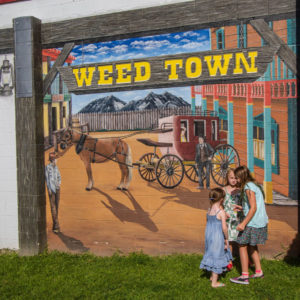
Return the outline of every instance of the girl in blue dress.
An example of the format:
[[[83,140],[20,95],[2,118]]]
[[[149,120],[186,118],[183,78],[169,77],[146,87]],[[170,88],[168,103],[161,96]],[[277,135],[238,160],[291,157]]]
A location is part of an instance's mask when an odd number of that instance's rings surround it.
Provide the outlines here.
[[[207,221],[205,235],[205,253],[201,262],[200,268],[211,272],[211,285],[213,288],[226,286],[222,283],[218,282],[218,275],[226,271],[227,270],[227,266],[232,259],[232,255],[229,248],[228,239],[228,232],[226,222],[226,216],[222,206],[224,200],[225,194],[224,190],[220,188],[215,188],[210,191],[209,195],[211,206],[207,214]]]

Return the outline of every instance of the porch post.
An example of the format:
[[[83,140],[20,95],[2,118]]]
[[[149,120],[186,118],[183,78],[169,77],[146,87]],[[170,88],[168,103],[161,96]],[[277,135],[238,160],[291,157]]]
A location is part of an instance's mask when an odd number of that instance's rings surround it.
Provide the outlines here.
[[[271,204],[273,203],[272,184],[272,171],[271,148],[271,87],[270,82],[265,81],[264,100],[264,180],[265,202]]]
[[[214,110],[217,114],[218,116],[219,112],[219,97],[218,92],[217,88],[218,90],[218,85],[215,84],[214,86],[213,95],[213,108]]]
[[[206,115],[207,107],[206,91],[206,87],[204,84],[202,87],[202,110],[204,114],[205,115]]]
[[[191,109],[192,115],[195,115],[195,110],[196,112],[195,105],[195,87],[193,86],[191,86]]]
[[[33,255],[41,252],[47,247],[46,224],[46,210],[45,191],[44,168],[44,144],[43,121],[43,88],[42,65],[41,26],[41,21],[33,17],[21,17],[13,20],[14,30],[15,77],[16,79],[16,94],[15,98],[16,120],[17,173],[18,197],[19,239],[20,251],[21,255]]]
[[[227,110],[228,128],[228,138],[227,136],[228,143],[229,145],[234,146],[234,125],[233,106],[233,94],[232,92],[233,86],[232,84],[228,84],[227,87]]]
[[[252,83],[248,83],[247,86],[247,96],[246,100],[247,108],[247,162],[248,168],[253,175],[254,173],[254,156],[253,135],[253,100],[251,91],[252,87]]]

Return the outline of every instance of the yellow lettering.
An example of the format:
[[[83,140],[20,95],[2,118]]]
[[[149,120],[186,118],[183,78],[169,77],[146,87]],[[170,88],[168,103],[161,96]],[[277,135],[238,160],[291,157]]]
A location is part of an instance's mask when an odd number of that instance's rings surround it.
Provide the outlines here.
[[[136,75],[134,81],[136,82],[140,82],[147,81],[150,79],[151,75],[151,70],[150,63],[148,62],[136,62],[135,61],[134,66],[136,70]],[[143,76],[142,74],[142,69],[144,72]]]
[[[187,78],[196,78],[200,76],[201,76],[202,72],[202,62],[200,58],[196,57],[191,57],[186,60],[186,67],[185,65],[186,74]],[[192,65],[194,65],[194,71],[192,71]]]
[[[83,84],[84,82],[86,86],[90,86],[92,82],[93,76],[94,70],[95,72],[95,67],[88,67],[88,70],[84,66],[84,68],[77,69],[73,69],[73,73],[75,76],[78,88],[83,86]],[[88,71],[88,76],[87,78],[86,72]],[[79,72],[80,73],[80,77],[79,74]],[[79,71],[80,69],[80,72]]]
[[[113,84],[112,71],[113,73],[113,66],[111,65],[108,65],[104,66],[98,66],[99,76],[98,85],[106,85]]]
[[[169,65],[170,67],[170,71],[169,78],[167,79],[172,80],[177,80],[178,78],[177,70],[177,66],[179,66],[181,69],[183,64],[182,59],[175,59],[173,60],[166,60],[165,63],[165,69],[168,69]]]
[[[118,78],[117,76],[116,83],[118,84],[127,83],[131,83],[131,75],[127,73],[129,72],[127,71],[131,71],[131,64],[129,63],[125,64],[117,64],[115,67],[118,73]]]
[[[208,68],[210,77],[211,76],[216,76],[218,70],[220,71],[220,75],[223,76],[227,75],[228,67],[229,67],[229,63],[232,57],[232,54],[226,54],[222,55],[206,56],[204,58],[205,62],[206,61]],[[211,63],[211,62],[212,58],[214,62],[213,67]],[[223,58],[223,66],[221,62],[221,61]]]
[[[255,58],[256,58],[258,54],[257,51],[250,51],[248,54],[248,58],[250,58],[250,62],[251,66],[249,66],[248,62],[245,57],[244,54],[245,53],[239,52],[241,53],[236,53],[235,59],[236,61],[236,66],[233,72],[233,74],[242,74],[243,72],[243,70],[240,65],[241,65],[241,60],[246,70],[246,73],[256,73],[258,70],[256,66],[255,65]]]

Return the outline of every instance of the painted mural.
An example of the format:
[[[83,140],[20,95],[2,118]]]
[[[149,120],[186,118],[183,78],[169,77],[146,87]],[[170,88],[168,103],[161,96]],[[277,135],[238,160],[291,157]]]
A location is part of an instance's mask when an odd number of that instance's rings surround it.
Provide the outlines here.
[[[177,76],[182,64],[185,76],[191,79],[202,75],[198,67],[206,62],[211,76],[226,76],[224,68],[229,67],[231,56],[217,56],[201,60],[189,54],[208,51],[243,53],[231,69],[238,75],[239,68],[253,74],[255,68],[255,54],[245,54],[246,48],[265,47],[265,43],[249,24],[182,32],[92,44],[75,45],[63,68],[73,67],[74,80],[86,87],[92,84],[94,70],[99,70],[98,84],[110,84],[113,79],[122,84],[132,82],[128,75],[135,67],[134,79],[140,86],[94,94],[88,93],[74,94],[69,92],[65,78],[59,74],[44,98],[44,123],[47,202],[48,242],[51,249],[67,250],[83,252],[89,251],[102,255],[110,255],[117,251],[124,253],[141,250],[150,254],[167,254],[177,252],[191,253],[204,251],[204,235],[210,188],[226,186],[226,171],[241,166],[247,166],[251,174],[264,190],[269,223],[269,240],[262,248],[263,255],[271,257],[285,255],[297,234],[298,179],[297,174],[296,114],[297,84],[295,76],[278,56],[274,56],[261,77],[247,81],[237,79],[227,83],[196,85],[183,84],[179,87],[143,88],[143,84],[149,76],[148,64],[132,65],[127,61],[176,55],[187,55],[194,58],[187,69],[188,62],[170,63],[169,76]],[[269,22],[269,26],[295,51],[295,19]],[[45,76],[62,49],[43,49],[43,72]],[[111,75],[115,67],[120,77],[115,78]],[[78,71],[83,65],[89,72]],[[106,66],[100,70],[99,64]],[[118,68],[117,60],[122,66]]]

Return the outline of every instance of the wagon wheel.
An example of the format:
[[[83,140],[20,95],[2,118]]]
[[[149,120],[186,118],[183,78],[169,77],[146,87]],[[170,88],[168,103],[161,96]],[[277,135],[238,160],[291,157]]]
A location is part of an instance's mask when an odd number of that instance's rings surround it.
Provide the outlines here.
[[[196,165],[184,165],[185,170],[185,174],[188,178],[190,180],[194,182],[198,183],[199,179],[198,178],[198,171],[195,166]],[[206,171],[205,167],[203,167],[202,177],[202,181],[203,183],[206,179],[205,175]]]
[[[157,163],[155,171],[157,180],[163,187],[168,188],[170,189],[175,187],[180,184],[184,176],[184,166],[181,160],[178,156],[171,154],[166,154]]]
[[[139,160],[141,163],[142,164],[139,164],[138,170],[141,177],[145,180],[151,182],[155,181],[156,178],[155,173],[155,163],[154,159],[158,161],[159,157],[159,156],[153,153],[148,153],[144,154]]]
[[[230,146],[232,145],[224,144],[226,145],[219,145],[216,147],[214,155],[212,161],[212,168],[211,173],[212,177],[216,184],[223,186],[225,185],[227,168],[231,168],[234,169],[240,165],[239,155],[238,154],[234,147]]]

